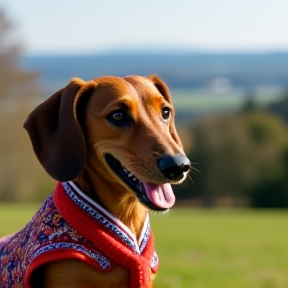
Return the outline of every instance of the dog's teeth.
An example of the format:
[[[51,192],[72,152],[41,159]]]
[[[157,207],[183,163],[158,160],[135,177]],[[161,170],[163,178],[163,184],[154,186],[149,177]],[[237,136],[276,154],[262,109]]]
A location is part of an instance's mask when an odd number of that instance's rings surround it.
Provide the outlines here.
[[[129,171],[121,164],[120,165],[125,173],[129,178],[133,177],[132,180],[134,181],[138,181],[140,183],[142,182],[137,178]]]

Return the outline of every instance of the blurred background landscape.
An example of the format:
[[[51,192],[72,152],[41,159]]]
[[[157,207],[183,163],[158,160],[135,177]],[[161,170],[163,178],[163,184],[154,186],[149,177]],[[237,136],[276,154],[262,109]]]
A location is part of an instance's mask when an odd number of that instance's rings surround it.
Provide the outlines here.
[[[71,78],[76,76],[88,80],[105,75],[123,76],[132,74],[147,75],[155,73],[165,80],[170,89],[176,110],[176,124],[187,153],[192,161],[194,169],[191,173],[192,180],[174,187],[178,201],[178,206],[205,207],[250,207],[283,208],[288,206],[288,50],[275,48],[268,50],[222,51],[210,49],[171,48],[155,49],[151,46],[142,49],[124,48],[112,48],[95,52],[91,51],[83,53],[58,53],[46,51],[39,53],[26,53],[20,38],[14,36],[19,28],[6,9],[0,7],[0,132],[0,201],[41,201],[53,190],[54,182],[44,171],[36,159],[27,135],[22,126],[29,112],[38,104],[66,85]]]
[[[176,125],[186,151],[194,167],[185,183],[174,187],[177,200],[176,207],[163,217],[159,215],[151,215],[152,226],[156,237],[156,249],[160,259],[160,270],[155,280],[155,287],[168,288],[256,288],[288,288],[288,244],[287,213],[288,198],[288,0],[233,0],[159,0],[155,1],[113,0],[52,0],[48,1],[30,0],[0,0],[0,237],[13,233],[23,227],[35,213],[43,200],[54,190],[55,182],[44,170],[37,160],[28,136],[22,125],[30,112],[39,104],[68,83],[71,78],[77,76],[86,80],[105,75],[123,76],[132,74],[147,75],[155,73],[168,83],[176,110]]]

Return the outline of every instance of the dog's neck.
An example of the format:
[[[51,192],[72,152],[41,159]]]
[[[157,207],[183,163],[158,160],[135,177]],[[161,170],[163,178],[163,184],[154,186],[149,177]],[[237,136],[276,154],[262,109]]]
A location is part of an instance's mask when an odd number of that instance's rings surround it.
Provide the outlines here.
[[[147,210],[138,200],[135,196],[122,185],[116,182],[111,182],[111,179],[108,179],[101,175],[101,172],[93,173],[87,166],[81,174],[80,174],[76,180],[77,183],[84,192],[92,199],[97,202],[101,205],[116,217],[129,228],[138,240],[140,237],[142,230],[147,214]]]

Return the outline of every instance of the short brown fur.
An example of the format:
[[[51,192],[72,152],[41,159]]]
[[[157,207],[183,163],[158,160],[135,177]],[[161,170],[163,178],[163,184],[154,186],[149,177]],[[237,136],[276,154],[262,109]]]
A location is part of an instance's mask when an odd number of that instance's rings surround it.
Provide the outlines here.
[[[39,160],[50,175],[56,179],[62,181],[72,179],[93,199],[102,205],[126,225],[139,238],[147,213],[147,209],[137,198],[130,188],[115,175],[105,160],[104,154],[108,153],[115,157],[139,179],[144,182],[160,183],[166,183],[167,179],[160,172],[157,166],[157,159],[164,155],[180,153],[184,154],[182,146],[174,125],[174,110],[168,89],[164,82],[153,74],[147,78],[138,76],[131,76],[123,78],[113,77],[104,77],[86,82],[77,78],[73,79],[65,88],[56,93],[48,100],[33,111],[24,125],[31,138],[35,152]],[[113,287],[124,288],[129,287],[129,273],[124,267],[117,265],[115,269],[108,273],[98,271],[84,263],[74,260],[63,260],[44,265],[37,271],[43,280],[43,287],[52,288],[86,288],[94,287],[109,288]],[[113,111],[124,108],[128,111],[133,119],[133,125],[119,128],[112,125],[107,121],[106,116]],[[172,115],[168,122],[161,119],[161,108],[164,104],[170,108]],[[66,171],[67,164],[74,167],[71,171]],[[182,181],[168,181],[175,184]],[[71,134],[66,134],[68,126]],[[71,154],[74,162],[70,162]]]

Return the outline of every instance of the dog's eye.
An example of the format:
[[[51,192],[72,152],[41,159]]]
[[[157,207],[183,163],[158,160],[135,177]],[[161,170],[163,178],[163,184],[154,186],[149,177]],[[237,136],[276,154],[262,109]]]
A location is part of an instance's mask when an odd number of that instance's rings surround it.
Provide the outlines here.
[[[116,126],[121,127],[122,127],[132,122],[131,118],[130,117],[125,111],[121,110],[118,110],[111,112],[106,118],[110,123]]]
[[[166,107],[163,107],[162,110],[162,115],[163,119],[167,121],[168,120],[169,120],[171,113],[171,112],[170,108]]]
[[[113,119],[117,121],[121,121],[123,118],[123,113],[119,112],[115,112],[117,113],[112,114]]]

